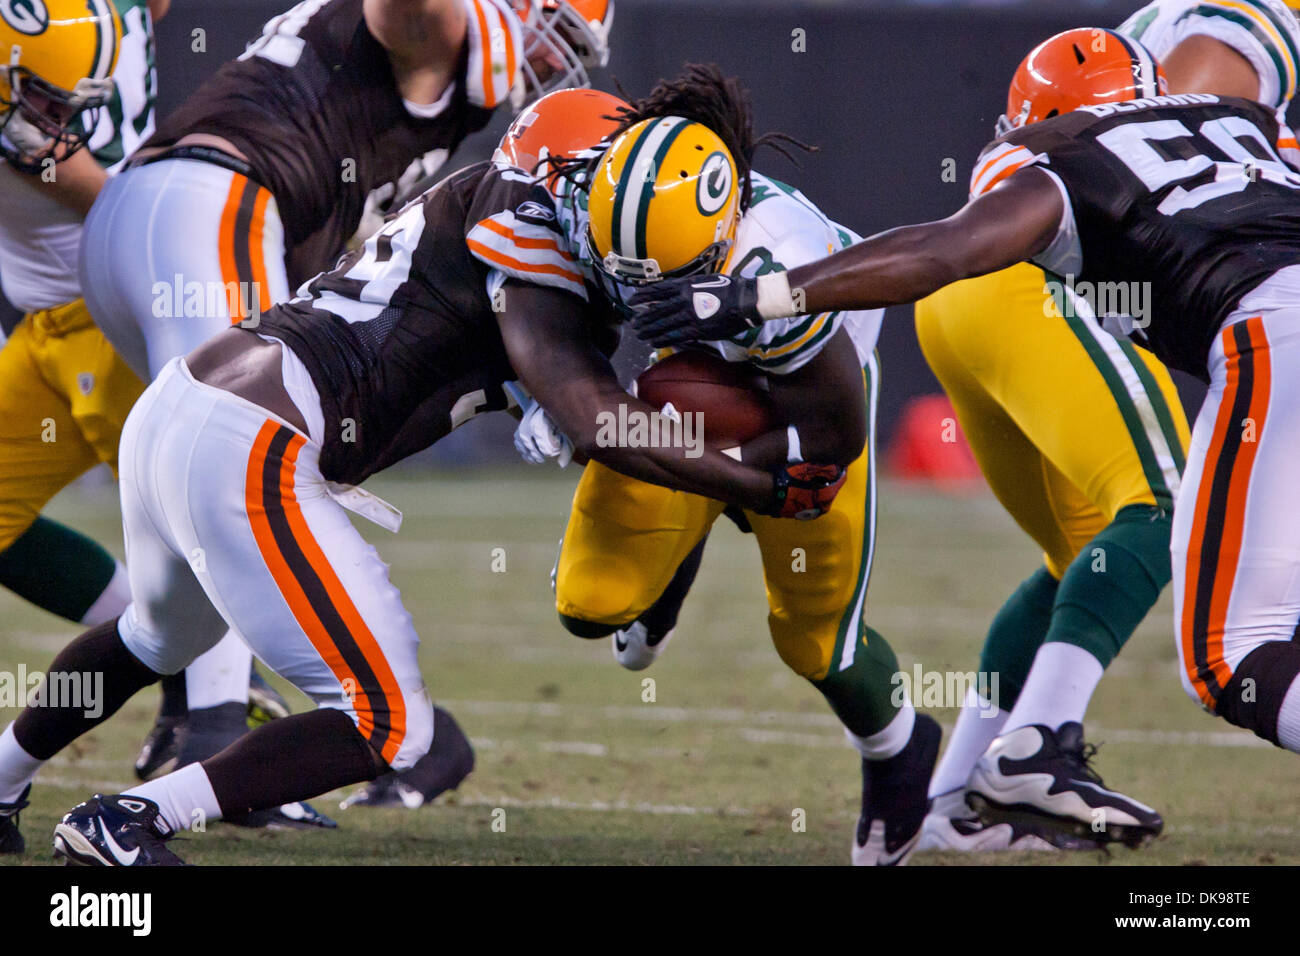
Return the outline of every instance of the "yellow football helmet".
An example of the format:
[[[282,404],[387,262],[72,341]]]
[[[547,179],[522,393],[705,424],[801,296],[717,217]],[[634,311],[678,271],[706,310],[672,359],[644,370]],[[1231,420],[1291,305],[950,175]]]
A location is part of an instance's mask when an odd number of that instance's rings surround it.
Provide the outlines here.
[[[739,224],[741,191],[735,160],[721,138],[706,126],[677,116],[647,119],[628,128],[613,141],[593,172],[588,199],[589,224],[586,244],[596,273],[616,303],[622,299],[617,286],[646,284],[657,280],[720,271],[726,264]]]
[[[103,106],[113,95],[112,73],[116,62],[122,33],[121,22],[111,0],[0,0],[0,153],[14,166],[28,172],[39,171],[45,158],[63,159],[84,145],[94,127],[94,117],[81,117],[83,111]]]

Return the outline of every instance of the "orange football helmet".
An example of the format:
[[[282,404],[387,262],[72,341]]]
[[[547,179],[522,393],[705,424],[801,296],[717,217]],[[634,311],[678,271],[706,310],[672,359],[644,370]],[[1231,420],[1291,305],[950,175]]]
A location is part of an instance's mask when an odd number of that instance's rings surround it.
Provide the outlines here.
[[[1102,28],[1077,28],[1057,34],[1035,47],[1019,66],[1010,86],[1006,113],[998,120],[997,133],[1003,135],[1011,130],[1072,111],[1082,106],[1153,97],[1167,93],[1167,81],[1161,67],[1145,47],[1115,31]]]
[[[609,57],[608,39],[614,15],[615,0],[510,0],[524,27],[525,43],[525,60],[522,67],[527,95],[533,98],[558,89],[591,86],[589,70],[607,65]]]
[[[523,110],[507,130],[493,156],[494,161],[510,164],[530,172],[534,172],[543,160],[569,157],[595,146],[613,135],[620,123],[619,110],[630,105],[615,95],[589,89],[567,89],[550,93]],[[546,180],[548,187],[554,188],[554,172]]]

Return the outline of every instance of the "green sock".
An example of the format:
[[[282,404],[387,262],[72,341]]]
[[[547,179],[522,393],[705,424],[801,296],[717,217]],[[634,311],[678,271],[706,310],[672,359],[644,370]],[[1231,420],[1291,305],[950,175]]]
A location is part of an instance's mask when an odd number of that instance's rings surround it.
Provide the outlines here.
[[[811,682],[823,695],[844,725],[853,733],[861,737],[868,737],[884,729],[897,715],[899,708],[894,699],[899,684],[894,679],[899,670],[896,656],[886,639],[873,629],[866,627],[867,641],[857,647],[853,663],[848,668],[831,673],[823,680]]]
[[[0,555],[0,585],[41,608],[78,624],[112,581],[116,568],[116,560],[102,546],[85,536],[54,521],[38,516],[34,523]]]
[[[1111,523],[1083,548],[1062,577],[1047,640],[1071,643],[1093,654],[1104,667],[1108,666],[1159,597],[1161,591],[1171,578],[1170,538],[1172,518],[1170,512],[1154,506],[1136,505],[1123,508]]]
[[[1049,631],[1058,591],[1059,582],[1044,567],[1040,568],[1022,583],[1001,608],[991,624],[981,653],[980,670],[987,675],[998,674],[998,706],[1005,711],[1010,711],[1019,695],[1035,655]]]

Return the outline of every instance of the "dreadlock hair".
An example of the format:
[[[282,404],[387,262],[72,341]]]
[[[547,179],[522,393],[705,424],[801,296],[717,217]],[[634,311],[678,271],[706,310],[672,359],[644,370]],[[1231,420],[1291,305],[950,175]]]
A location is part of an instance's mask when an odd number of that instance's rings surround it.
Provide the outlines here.
[[[807,144],[785,133],[771,132],[755,137],[752,105],[748,93],[736,77],[726,77],[716,64],[687,64],[680,76],[672,80],[660,80],[648,96],[633,100],[620,90],[631,103],[631,107],[621,109],[621,123],[614,136],[643,121],[668,116],[677,116],[706,126],[721,138],[732,155],[742,187],[740,209],[742,213],[748,210],[752,196],[750,177],[754,153],[760,146],[770,146],[798,167],[792,148],[808,153],[818,152],[818,148]]]

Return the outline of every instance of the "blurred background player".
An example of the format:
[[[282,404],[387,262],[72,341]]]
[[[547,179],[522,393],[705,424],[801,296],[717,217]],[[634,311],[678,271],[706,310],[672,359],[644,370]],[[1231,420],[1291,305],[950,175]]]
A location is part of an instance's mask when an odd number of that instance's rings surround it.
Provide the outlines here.
[[[95,326],[81,296],[77,270],[83,218],[108,178],[153,130],[156,86],[152,21],[165,13],[169,0],[47,0],[36,4],[0,3],[0,48],[6,52],[0,75],[0,273],[5,297],[25,314],[0,353],[0,584],[48,611],[89,627],[118,616],[129,599],[124,569],[101,545],[39,514],[50,499],[74,479],[102,461],[116,471],[118,441],[127,413],[144,386]]]
[[[150,379],[170,358],[184,353],[235,321],[255,327],[261,312],[289,297],[292,288],[332,265],[357,230],[371,194],[395,195],[398,187],[438,168],[468,134],[485,126],[499,105],[558,83],[587,81],[584,63],[604,62],[603,20],[591,25],[566,2],[510,4],[507,0],[306,0],[273,20],[239,58],[224,65],[164,122],[96,205],[87,222],[81,271],[94,319],[139,375]],[[136,766],[142,777],[215,754],[244,731],[251,651],[233,634],[164,684],[163,707]],[[446,720],[444,743],[462,753],[469,747],[453,721]],[[433,782],[443,788],[457,784],[470,767],[458,759],[451,768],[454,779]],[[612,15],[612,4],[587,5]],[[582,54],[565,37],[577,34]]]
[[[939,746],[938,723],[893,700],[898,663],[886,639],[865,624],[865,601],[874,551],[876,499],[872,434],[879,375],[874,349],[882,313],[877,311],[804,315],[745,335],[699,346],[730,362],[746,363],[766,375],[777,417],[789,425],[744,445],[739,460],[765,467],[786,462],[832,463],[848,472],[834,508],[812,523],[780,521],[754,513],[733,511],[739,524],[754,532],[762,554],[772,639],[783,661],[822,693],[862,756],[863,802],[851,853],[855,863],[890,865],[906,862],[926,811],[925,787]],[[561,217],[584,268],[614,304],[635,288],[660,277],[726,272],[751,276],[779,271],[851,244],[858,237],[828,219],[801,192],[751,170],[752,153],[763,143],[781,144],[782,137],[755,138],[749,101],[738,83],[711,67],[695,67],[630,106],[611,145],[582,156],[590,169],[580,184],[560,178]],[[555,571],[556,607],[566,628],[585,639],[624,633],[655,605],[670,604],[674,618],[697,567],[706,534],[727,506],[721,501],[670,490],[620,474],[598,463],[588,464],[580,480]],[[548,421],[527,415],[521,429],[547,430]],[[791,559],[806,554],[806,567]]]
[[[1173,507],[1185,461],[1190,428],[1169,372],[1147,349],[1101,331],[1059,279],[1026,262],[1005,271],[950,285],[916,304],[917,335],[928,362],[952,401],[956,416],[986,479],[1003,506],[1044,551],[1044,565],[1016,590],[991,624],[980,659],[980,671],[999,675],[999,700],[971,699],[962,710],[929,789],[934,802],[921,847],[952,850],[1047,849],[1044,833],[1006,823],[986,828],[965,804],[966,784],[978,760],[998,734],[1033,725],[1043,728],[1044,745],[1087,772],[1081,722],[1103,671],[1119,652],[1170,580],[1169,547]],[[1206,92],[1247,97],[1284,111],[1296,89],[1300,24],[1280,0],[1161,0],[1136,12],[1118,31],[1149,50],[1168,75],[1168,92]],[[1099,32],[1083,45],[1090,71],[1132,72],[1133,53]],[[1006,118],[1014,124],[1029,102],[1028,89],[1041,90],[1037,69],[1026,63],[1013,84]],[[1007,171],[995,165],[976,170],[983,189]],[[1056,842],[1078,849],[1080,842],[1064,837]]]

